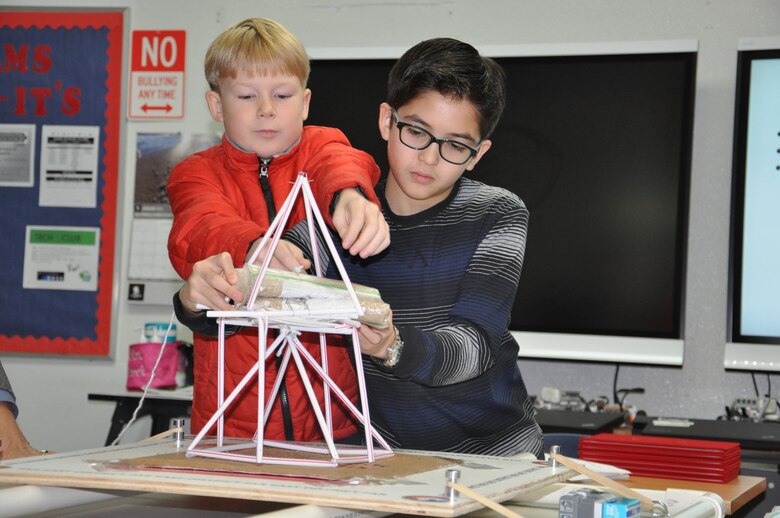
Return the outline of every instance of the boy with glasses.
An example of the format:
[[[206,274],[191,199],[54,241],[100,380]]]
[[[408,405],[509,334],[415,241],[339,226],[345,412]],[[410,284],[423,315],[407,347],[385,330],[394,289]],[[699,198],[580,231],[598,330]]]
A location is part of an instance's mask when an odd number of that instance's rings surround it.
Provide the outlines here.
[[[505,105],[504,71],[492,60],[483,57],[471,46],[457,40],[442,38],[422,42],[405,53],[389,72],[388,99],[379,109],[379,130],[388,147],[389,175],[377,189],[390,230],[391,246],[377,257],[356,261],[342,255],[351,281],[377,288],[392,310],[392,324],[384,329],[361,325],[360,334],[372,422],[391,444],[400,448],[509,456],[526,451],[542,456],[542,435],[517,364],[518,347],[507,326],[520,275],[529,217],[524,203],[511,193],[461,176],[472,170],[492,145],[489,139]],[[301,224],[285,236],[308,254],[309,242]]]

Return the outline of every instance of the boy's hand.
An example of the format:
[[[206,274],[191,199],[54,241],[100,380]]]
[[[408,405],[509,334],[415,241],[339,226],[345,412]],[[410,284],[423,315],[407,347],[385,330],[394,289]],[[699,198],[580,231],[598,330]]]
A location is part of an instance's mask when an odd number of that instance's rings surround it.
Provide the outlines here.
[[[179,293],[180,300],[185,309],[193,313],[203,311],[196,305],[200,304],[216,310],[228,311],[234,308],[225,299],[226,297],[237,302],[242,302],[244,297],[242,292],[233,286],[238,282],[238,276],[235,271],[231,256],[227,251],[195,263],[192,273]]]
[[[390,242],[389,227],[379,207],[368,200],[356,188],[349,188],[341,191],[332,215],[333,224],[342,241],[342,245],[352,255],[359,255],[362,259],[377,254],[389,246]]]
[[[384,360],[387,358],[387,350],[395,341],[396,337],[395,332],[395,328],[392,323],[392,312],[388,318],[389,324],[387,327],[379,328],[364,324],[359,327],[358,332],[360,343],[361,352],[379,359]]]
[[[268,267],[298,272],[302,270],[308,270],[311,266],[311,262],[305,258],[303,253],[297,246],[290,242],[280,238],[273,256]],[[262,239],[258,239],[251,247],[246,257],[245,262],[249,260]],[[262,249],[255,261],[255,265],[261,265],[266,256],[266,250]],[[270,238],[266,243],[266,248],[271,244]]]

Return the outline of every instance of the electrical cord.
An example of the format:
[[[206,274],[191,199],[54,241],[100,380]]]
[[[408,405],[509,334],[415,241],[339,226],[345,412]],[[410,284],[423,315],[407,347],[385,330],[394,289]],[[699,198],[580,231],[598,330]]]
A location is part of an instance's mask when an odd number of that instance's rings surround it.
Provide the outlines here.
[[[617,387],[619,368],[620,370],[620,364],[616,364],[615,372],[613,382],[613,395],[614,401],[619,407],[621,411],[624,409],[624,404],[626,399],[628,395],[633,393],[638,394],[645,394],[645,389],[641,387],[632,388],[624,389],[618,389]],[[622,397],[619,396],[622,394]]]
[[[613,382],[613,400],[615,404],[618,404],[619,399],[618,396],[617,385],[618,375],[620,367],[620,364],[616,364]]]
[[[138,404],[131,417],[111,444],[112,447],[118,444],[124,434],[135,421],[147,395],[148,391],[151,386],[155,376],[157,368],[163,356],[164,351],[168,341],[168,337],[172,328],[175,317],[175,312],[172,312],[168,327],[163,338],[159,353],[151,372],[148,382],[145,384],[142,396],[139,400]]]
[[[584,409],[584,411],[589,412],[590,410],[589,403],[583,396],[578,393],[576,395],[576,399],[583,405]]]
[[[766,375],[767,381],[767,389],[764,397],[768,399],[771,398],[772,391],[771,388],[771,375],[767,371]],[[756,396],[757,399],[762,397],[758,388],[756,378],[756,373],[751,371],[751,376]]]
[[[770,401],[771,395],[771,382],[770,378],[769,373],[766,374],[767,378],[767,389],[766,393],[764,397],[765,401],[764,407],[761,411],[760,414],[760,418],[763,419],[766,409],[768,406]]]
[[[623,409],[625,401],[628,395],[633,393],[636,394],[645,394],[645,389],[641,387],[635,387],[637,388],[623,389],[619,389],[617,394],[623,394],[619,404],[621,409]]]
[[[751,372],[752,383],[753,383],[756,398],[761,398],[760,393],[757,384],[756,379],[755,372]]]

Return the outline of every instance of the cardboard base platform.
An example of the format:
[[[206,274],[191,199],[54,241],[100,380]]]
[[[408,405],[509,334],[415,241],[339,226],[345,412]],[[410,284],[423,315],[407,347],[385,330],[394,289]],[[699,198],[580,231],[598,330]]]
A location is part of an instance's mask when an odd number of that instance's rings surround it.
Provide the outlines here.
[[[193,456],[185,451],[131,459],[109,465],[114,469],[152,469],[172,471],[189,471],[203,473],[216,473],[238,475],[251,475],[325,482],[335,484],[350,484],[357,480],[391,480],[444,468],[457,467],[457,462],[441,457],[400,453],[369,463],[346,464],[336,467],[324,467],[300,465],[261,464]],[[311,459],[318,460],[327,456],[297,451],[266,447],[265,454],[281,458]],[[233,450],[236,453],[250,456],[255,454],[255,450]]]
[[[183,455],[190,441],[186,441],[177,449],[174,441],[166,439],[104,448],[0,462],[0,483],[151,492],[256,500],[447,517],[460,515],[482,508],[481,504],[462,496],[451,499],[446,496],[446,469],[460,469],[460,483],[497,502],[573,477],[576,473],[564,467],[553,468],[544,464],[528,460],[457,454],[399,451],[395,456],[373,464],[362,464],[321,469],[327,473],[314,473],[310,467],[301,473],[290,467],[258,466],[260,472],[249,472],[246,463],[211,464],[211,459],[189,459]]]

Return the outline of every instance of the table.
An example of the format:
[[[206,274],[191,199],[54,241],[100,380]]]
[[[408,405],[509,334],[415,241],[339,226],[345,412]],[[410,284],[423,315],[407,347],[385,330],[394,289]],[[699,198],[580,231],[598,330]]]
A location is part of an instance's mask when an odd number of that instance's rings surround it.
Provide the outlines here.
[[[449,498],[445,493],[448,468],[460,471],[460,481],[485,497],[497,501],[510,499],[524,492],[566,480],[576,473],[565,467],[540,464],[536,460],[448,453],[396,451],[396,455],[372,465],[349,465],[337,468],[313,468],[306,466],[268,466],[251,468],[249,463],[229,467],[200,458],[189,458],[184,455],[191,439],[180,442],[172,438],[154,438],[135,443],[5,461],[0,472],[0,483],[80,489],[95,491],[156,492],[165,494],[188,495],[342,508],[359,509],[370,509],[382,512],[448,517],[461,515],[480,509],[482,504],[465,497]],[[147,469],[155,464],[166,469]]]
[[[736,479],[726,484],[715,484],[699,482],[659,479],[647,477],[633,477],[623,482],[630,487],[638,489],[659,490],[675,488],[714,492],[723,498],[727,514],[741,515],[760,499],[767,497],[767,479],[762,476],[749,476],[741,475]],[[155,434],[168,429],[170,418],[190,415],[191,403],[189,394],[173,392],[167,393],[156,393],[147,395],[144,405],[145,410],[139,415],[152,415]],[[131,416],[141,396],[142,393],[124,392],[111,394],[89,394],[89,400],[113,401],[117,404],[107,442],[111,442]],[[481,511],[474,516],[486,516]]]
[[[391,514],[376,512],[362,514],[357,511],[344,509],[340,514],[337,509],[306,505],[162,493],[137,493],[118,491],[102,491],[39,486],[4,486],[0,483],[0,503],[13,502],[17,510],[26,510],[33,515],[47,511],[52,513],[43,516],[76,516],[87,515],[94,518],[112,517],[121,512],[153,513],[175,510],[181,512],[188,511],[199,516],[256,516],[270,513],[276,518],[318,518],[369,517],[374,518]],[[765,483],[765,479],[741,476],[728,488],[714,488],[718,484],[695,483],[705,485],[707,490],[713,490],[723,498],[727,514],[735,514]],[[538,507],[530,507],[519,501],[509,501],[503,505],[527,518],[557,518],[557,509]],[[668,481],[633,476],[627,485],[640,488],[665,488],[671,485],[679,485],[680,481]],[[497,518],[499,514],[486,508],[463,515],[472,518]]]
[[[648,477],[632,476],[625,480],[619,481],[624,485],[636,489],[665,490],[669,487],[717,493],[724,501],[726,514],[730,515],[735,513],[749,502],[763,493],[767,490],[767,482],[765,478],[761,477],[739,475],[736,479],[722,484],[703,482],[654,478]]]
[[[151,435],[159,434],[171,428],[171,418],[186,418],[191,416],[192,400],[192,391],[173,391],[156,391],[148,393],[140,410],[137,417],[142,417],[148,415],[152,416],[152,426]],[[143,393],[139,392],[124,391],[113,393],[88,393],[88,400],[95,401],[110,401],[116,403],[105,445],[110,446],[126,424],[130,421]]]
[[[305,512],[309,506],[271,502],[175,494],[76,489],[50,486],[5,486],[0,483],[0,504],[3,516],[46,518],[88,516],[92,518],[113,518],[117,516],[191,516],[221,518],[236,518],[271,514],[276,518],[303,518],[307,516],[323,516]]]

